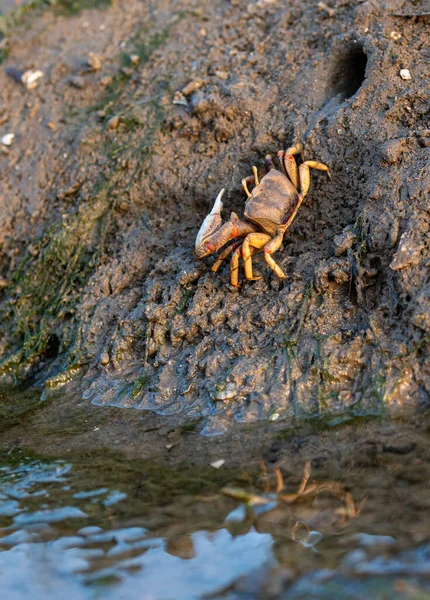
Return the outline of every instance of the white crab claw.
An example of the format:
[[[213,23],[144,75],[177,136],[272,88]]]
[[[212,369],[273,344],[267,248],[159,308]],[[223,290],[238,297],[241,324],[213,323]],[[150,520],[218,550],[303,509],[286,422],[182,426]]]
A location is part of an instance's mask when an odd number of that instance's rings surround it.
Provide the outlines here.
[[[201,226],[197,235],[195,245],[195,250],[198,257],[201,258],[212,252],[206,245],[206,240],[222,226],[222,220],[221,213],[223,208],[223,204],[221,199],[225,191],[224,187],[218,195],[211,211],[206,217]]]

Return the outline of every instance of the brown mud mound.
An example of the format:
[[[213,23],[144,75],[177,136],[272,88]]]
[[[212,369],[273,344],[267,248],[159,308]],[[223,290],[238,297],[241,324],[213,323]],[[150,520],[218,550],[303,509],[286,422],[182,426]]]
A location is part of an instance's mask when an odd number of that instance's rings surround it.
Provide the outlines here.
[[[68,381],[73,373],[83,374],[84,397],[96,404],[153,410],[161,414],[185,413],[189,417],[206,415],[205,434],[222,433],[230,422],[352,412],[356,414],[380,413],[384,406],[413,408],[428,403],[430,390],[429,171],[426,18],[417,2],[411,15],[405,2],[333,2],[328,6],[309,1],[185,2],[163,1],[112,5],[103,11],[87,10],[72,17],[48,11],[36,17],[31,28],[10,33],[7,67],[43,68],[45,80],[31,93],[1,72],[0,133],[15,132],[16,140],[0,157],[0,225],[2,349],[4,379],[34,373],[50,387]],[[305,143],[306,157],[329,165],[333,179],[313,172],[311,189],[276,258],[289,279],[281,281],[256,259],[261,281],[244,283],[239,291],[230,287],[227,265],[215,275],[192,254],[196,232],[221,187],[226,187],[225,216],[232,210],[242,215],[244,199],[239,183],[265,156],[300,140]],[[87,60],[90,52],[101,61]]]

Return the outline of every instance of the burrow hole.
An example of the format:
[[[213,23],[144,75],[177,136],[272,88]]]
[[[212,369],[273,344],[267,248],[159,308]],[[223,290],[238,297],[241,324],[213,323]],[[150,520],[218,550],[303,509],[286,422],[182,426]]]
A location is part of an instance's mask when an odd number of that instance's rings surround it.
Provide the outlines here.
[[[367,56],[360,44],[356,42],[351,44],[336,53],[329,74],[328,83],[328,97],[341,96],[344,101],[354,95],[360,88],[365,78],[365,73],[367,62]]]
[[[54,333],[49,335],[44,353],[44,359],[53,359],[57,357],[60,348],[61,342],[58,336]]]

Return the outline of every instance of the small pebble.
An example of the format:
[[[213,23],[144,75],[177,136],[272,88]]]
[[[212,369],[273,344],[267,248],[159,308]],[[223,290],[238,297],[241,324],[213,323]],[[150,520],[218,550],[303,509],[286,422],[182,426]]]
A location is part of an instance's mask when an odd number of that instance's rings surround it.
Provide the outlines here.
[[[109,354],[107,352],[103,352],[105,353],[102,353],[101,358],[100,360],[101,364],[105,366],[109,364],[110,360]]]
[[[213,395],[213,399],[216,400],[221,401],[233,398],[236,396],[236,386],[232,383],[228,383],[225,385],[218,385]]]
[[[188,103],[185,97],[182,92],[178,91],[174,94],[173,98],[172,103],[178,105],[188,106]]]
[[[117,114],[110,119],[109,120],[107,124],[108,129],[113,130],[117,129],[117,128],[119,124],[119,117]]]
[[[9,134],[5,134],[1,139],[1,143],[5,146],[10,146],[12,143],[15,137],[15,134],[11,133],[7,133]]]
[[[222,70],[215,70],[214,74],[219,78],[223,80],[227,80],[229,75],[228,74],[226,71]]]
[[[409,70],[410,69],[405,68],[400,70],[400,77],[404,80],[411,80],[411,74]]]
[[[203,80],[199,79],[195,79],[187,84],[182,90],[182,95],[187,96],[191,94],[202,87],[204,83]]]
[[[97,71],[101,69],[102,67],[102,62],[100,57],[96,54],[92,52],[90,52],[88,56],[88,65],[93,71]]]
[[[113,81],[113,77],[111,76],[104,76],[100,81],[101,84],[105,87],[109,86]]]

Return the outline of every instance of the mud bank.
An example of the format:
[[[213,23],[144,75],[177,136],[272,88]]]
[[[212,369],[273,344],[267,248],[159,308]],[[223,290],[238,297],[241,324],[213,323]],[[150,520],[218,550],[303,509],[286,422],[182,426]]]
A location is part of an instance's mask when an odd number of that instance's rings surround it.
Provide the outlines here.
[[[138,408],[187,419],[204,417],[200,428],[207,434],[224,433],[232,423],[342,414],[365,415],[406,408],[415,411],[429,402],[430,383],[428,344],[430,340],[428,89],[428,52],[425,48],[427,18],[420,3],[391,2],[331,2],[329,6],[310,1],[178,2],[167,1],[118,3],[67,15],[56,9],[27,14],[25,22],[6,31],[8,54],[0,74],[0,134],[15,133],[12,145],[0,147],[1,375],[6,384],[32,376],[49,390],[67,382],[95,405]],[[227,265],[216,274],[192,255],[196,232],[221,187],[227,187],[225,211],[242,214],[245,199],[239,182],[256,164],[263,174],[264,156],[298,141],[304,142],[306,158],[319,160],[331,167],[332,179],[313,173],[311,189],[276,258],[289,278],[282,281],[256,261],[262,280],[243,283],[239,291],[230,287]],[[45,73],[38,86],[30,91],[10,76],[11,70],[40,69]]]

